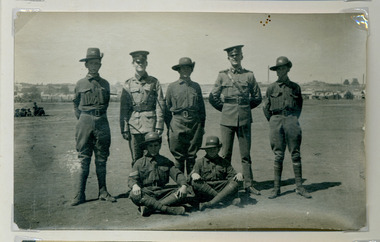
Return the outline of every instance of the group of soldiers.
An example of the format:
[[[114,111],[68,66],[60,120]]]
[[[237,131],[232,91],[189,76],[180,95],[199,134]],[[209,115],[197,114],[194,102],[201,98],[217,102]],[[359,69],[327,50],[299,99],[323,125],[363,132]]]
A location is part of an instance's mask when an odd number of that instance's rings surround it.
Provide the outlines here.
[[[205,106],[200,85],[190,78],[196,64],[188,57],[179,58],[179,63],[171,68],[179,73],[179,79],[169,85],[164,97],[160,82],[154,77],[147,74],[149,51],[135,51],[130,53],[135,71],[135,75],[124,83],[120,105],[120,127],[123,138],[128,141],[132,159],[132,171],[128,177],[129,196],[133,203],[137,205],[141,215],[145,216],[157,211],[178,215],[186,213],[183,204],[190,204],[202,210],[212,207],[220,203],[237,205],[241,202],[237,191],[244,189],[247,194],[260,195],[260,191],[256,188],[252,173],[251,146],[251,130],[252,116],[251,111],[262,103],[261,91],[255,79],[253,72],[242,68],[241,62],[243,58],[242,44],[224,49],[231,64],[230,68],[220,71],[209,97],[210,104],[221,113],[220,129],[222,136],[207,136],[202,146],[206,117]],[[85,63],[88,73],[86,77],[78,81],[75,89],[74,108],[78,122],[76,128],[76,147],[81,166],[76,183],[76,195],[71,205],[75,206],[85,202],[85,189],[92,154],[94,153],[100,200],[115,202],[115,198],[108,193],[106,186],[106,166],[111,141],[110,130],[106,114],[110,98],[110,87],[108,82],[98,75],[103,55],[98,48],[88,48],[86,58],[79,60]],[[312,198],[302,185],[302,174],[300,150],[302,134],[298,119],[301,113],[303,101],[299,85],[291,81],[287,75],[293,64],[288,58],[281,56],[270,69],[277,72],[278,80],[270,85],[266,93],[266,102],[263,108],[264,114],[269,121],[270,131],[270,144],[275,155],[274,166],[274,187],[268,198],[273,199],[281,195],[280,186],[283,163],[286,146],[290,152],[293,164],[296,186],[296,193],[306,198]],[[239,144],[242,168],[242,173],[237,173],[231,164],[235,134]],[[170,151],[174,158],[174,162],[159,154],[165,124],[168,131],[167,136]],[[201,149],[205,150],[205,156],[197,160],[197,152]],[[170,176],[178,186],[168,185]]]

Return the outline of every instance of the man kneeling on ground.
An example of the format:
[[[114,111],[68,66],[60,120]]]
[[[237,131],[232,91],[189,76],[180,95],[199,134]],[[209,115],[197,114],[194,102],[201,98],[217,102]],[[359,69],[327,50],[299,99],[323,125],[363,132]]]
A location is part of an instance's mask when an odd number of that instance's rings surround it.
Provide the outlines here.
[[[229,162],[218,155],[222,145],[220,142],[218,137],[214,136],[210,136],[206,138],[206,143],[201,149],[205,149],[206,155],[200,159],[197,160],[191,173],[192,183],[195,193],[200,202],[199,207],[201,211],[206,208],[210,208],[222,202],[230,202],[235,205],[239,205],[241,201],[238,195],[239,185],[242,185],[243,180],[243,176],[241,173],[237,173]]]
[[[174,163],[167,158],[159,154],[160,148],[161,148],[162,138],[155,132],[150,132],[145,135],[145,141],[141,144],[146,151],[144,156],[136,161],[129,176],[128,184],[131,189],[130,197],[133,203],[137,205],[142,216],[146,216],[155,211],[156,210],[166,213],[176,215],[181,215],[185,214],[185,208],[182,206],[169,206],[182,203],[187,194],[187,186],[186,179],[182,172],[174,166]],[[170,186],[172,187],[166,186],[169,181],[169,175],[181,188]]]

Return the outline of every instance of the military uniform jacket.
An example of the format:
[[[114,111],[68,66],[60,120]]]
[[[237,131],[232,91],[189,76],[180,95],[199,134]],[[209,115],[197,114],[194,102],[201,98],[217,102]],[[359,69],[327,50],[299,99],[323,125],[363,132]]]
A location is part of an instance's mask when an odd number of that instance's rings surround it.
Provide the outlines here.
[[[299,118],[302,110],[303,100],[300,87],[298,84],[287,79],[287,80],[283,82],[277,81],[271,84],[268,88],[266,94],[267,99],[265,104],[263,108],[264,114],[268,121],[273,114],[273,113],[285,110],[292,112]]]
[[[131,189],[135,183],[141,187],[145,187],[152,186],[164,187],[169,181],[170,176],[177,184],[182,185],[186,185],[186,178],[180,170],[174,166],[174,163],[164,156],[158,155],[154,157],[145,155],[136,161],[129,176],[128,184]]]
[[[122,133],[126,131],[128,127],[127,128],[126,122],[130,123],[130,132],[133,134],[144,134],[153,131],[156,129],[164,129],[164,123],[165,101],[163,95],[161,86],[158,80],[154,77],[150,76],[147,74],[141,77],[137,75],[127,80],[124,85],[121,96],[120,111],[120,125]]]
[[[167,114],[167,118],[166,122],[169,123],[172,117],[172,113],[179,113],[185,110],[191,112],[196,113],[198,118],[200,122],[204,125],[206,117],[206,114],[204,102],[200,85],[192,80],[184,80],[180,79],[170,84],[169,85],[166,94],[166,102],[168,110]]]
[[[251,110],[259,105],[262,100],[261,92],[254,76],[253,72],[245,69],[236,70],[229,69],[220,71],[214,86],[210,94],[209,99],[211,105],[218,110],[222,112],[220,125],[239,127],[252,123],[252,117]],[[233,82],[229,76],[230,75],[234,81]],[[233,84],[235,80],[236,84]]]
[[[75,96],[73,100],[74,104],[75,116],[79,119],[80,114],[82,111],[86,111],[99,110],[105,112],[108,108],[110,97],[110,87],[109,83],[98,75],[96,76],[87,75],[86,77],[78,81],[75,88]]]
[[[218,156],[214,158],[208,158],[207,155],[197,160],[195,164],[191,173],[198,173],[204,181],[211,181],[228,180],[234,177],[237,173],[228,161],[219,156]]]

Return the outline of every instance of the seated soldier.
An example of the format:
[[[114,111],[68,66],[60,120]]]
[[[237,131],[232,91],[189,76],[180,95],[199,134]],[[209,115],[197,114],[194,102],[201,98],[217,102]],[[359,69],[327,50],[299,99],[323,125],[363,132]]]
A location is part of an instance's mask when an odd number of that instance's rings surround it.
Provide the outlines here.
[[[187,186],[186,179],[183,173],[173,165],[175,164],[167,158],[159,154],[160,148],[161,148],[162,138],[155,132],[150,132],[145,135],[145,141],[141,144],[143,149],[147,150],[142,158],[138,159],[133,166],[132,171],[129,176],[128,184],[131,189],[130,197],[134,204],[139,205],[140,215],[145,216],[156,210],[166,213],[176,215],[181,215],[185,214],[185,208],[182,206],[171,206],[169,205],[179,204],[184,201],[187,194]],[[169,181],[169,176],[181,187],[166,186]]]
[[[204,146],[200,148],[206,150],[206,155],[200,159],[197,160],[191,173],[192,185],[196,195],[201,203],[199,204],[199,208],[202,212],[205,208],[210,208],[216,205],[220,202],[230,202],[235,205],[240,205],[240,198],[237,197],[238,193],[239,185],[242,185],[243,179],[243,175],[236,172],[229,162],[218,155],[222,145],[220,142],[218,137],[214,136],[210,136],[206,138],[206,142]]]

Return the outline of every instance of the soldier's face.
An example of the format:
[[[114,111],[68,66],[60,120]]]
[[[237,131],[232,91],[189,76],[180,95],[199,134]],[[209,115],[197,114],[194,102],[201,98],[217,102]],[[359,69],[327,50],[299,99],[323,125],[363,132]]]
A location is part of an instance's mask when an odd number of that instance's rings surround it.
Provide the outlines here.
[[[145,71],[148,64],[149,63],[145,60],[141,59],[138,59],[134,61],[133,64],[134,67],[136,71],[141,72]]]
[[[217,156],[219,152],[220,148],[218,147],[212,147],[214,148],[209,148],[205,149],[207,155],[211,158],[213,158]]]
[[[161,147],[161,145],[159,141],[155,141],[155,142],[148,143],[146,148],[147,148],[148,153],[153,156],[157,155],[158,153],[159,155],[159,151]]]
[[[288,66],[281,66],[276,69],[277,75],[279,79],[282,79],[286,77],[290,69]]]
[[[191,74],[193,70],[194,69],[190,66],[181,66],[179,70],[180,77],[182,78],[186,78],[190,77]]]
[[[100,59],[92,59],[87,61],[86,60],[85,66],[88,70],[88,73],[91,74],[98,74],[98,72],[101,66],[101,62]]]
[[[241,60],[242,62],[243,57],[242,53],[231,53],[230,55],[229,53],[228,60],[230,61],[231,65],[235,67],[236,66],[240,66],[241,64]]]

